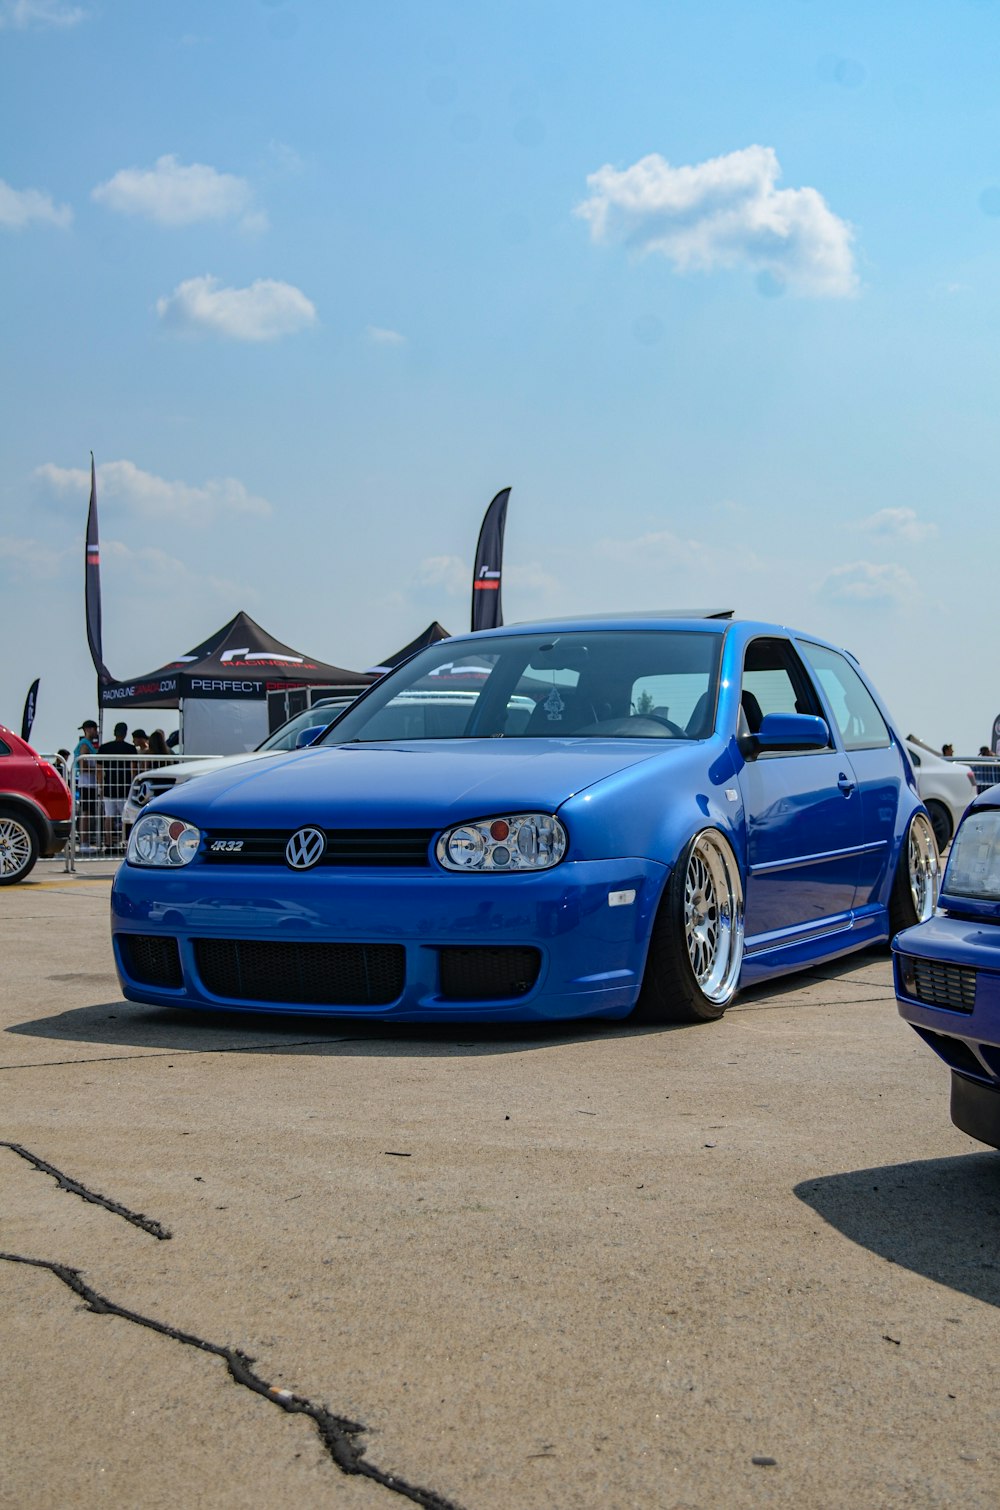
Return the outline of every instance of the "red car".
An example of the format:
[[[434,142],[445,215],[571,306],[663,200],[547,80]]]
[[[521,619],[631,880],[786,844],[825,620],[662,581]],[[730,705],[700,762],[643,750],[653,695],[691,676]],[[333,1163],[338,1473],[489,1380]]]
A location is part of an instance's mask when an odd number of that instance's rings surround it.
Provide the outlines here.
[[[72,797],[67,785],[54,768],[12,731],[0,724],[0,886],[17,883],[27,876],[40,856],[50,856],[59,852],[69,836],[72,810]]]

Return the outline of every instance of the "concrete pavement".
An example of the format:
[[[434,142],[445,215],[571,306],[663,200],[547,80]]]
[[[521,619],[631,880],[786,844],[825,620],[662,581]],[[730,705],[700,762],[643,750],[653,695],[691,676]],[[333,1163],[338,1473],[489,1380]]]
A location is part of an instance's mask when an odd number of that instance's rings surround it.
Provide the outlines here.
[[[243,1506],[255,1502],[372,1508],[407,1502],[468,1510],[995,1505],[998,1466],[995,1343],[1000,1285],[1000,1161],[949,1125],[947,1074],[896,1015],[886,957],[873,954],[743,997],[719,1024],[668,1031],[595,1024],[548,1031],[398,1030],[305,1019],[199,1019],[126,1004],[117,992],[107,932],[108,874],[82,864],[75,880],[50,861],[0,899],[0,1382],[6,1407],[0,1442],[0,1506]]]

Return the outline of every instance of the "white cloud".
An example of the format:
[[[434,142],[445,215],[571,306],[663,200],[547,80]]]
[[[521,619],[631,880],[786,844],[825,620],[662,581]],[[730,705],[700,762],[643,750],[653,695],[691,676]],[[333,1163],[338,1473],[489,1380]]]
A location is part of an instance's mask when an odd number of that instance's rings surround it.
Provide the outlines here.
[[[734,558],[733,551],[724,547],[717,539],[707,543],[694,539],[685,539],[669,531],[654,531],[633,538],[600,540],[595,547],[597,559],[621,564],[638,577],[654,573],[661,581],[669,573],[701,567],[714,576],[722,563],[731,563]],[[752,552],[740,550],[739,559],[743,571],[759,570],[760,561]]]
[[[171,154],[160,156],[153,168],[125,168],[92,190],[91,198],[116,212],[140,216],[166,226],[184,226],[207,221],[239,220],[243,229],[256,231],[267,227],[266,216],[253,209],[253,191],[247,180],[200,163],[183,165]]]
[[[881,510],[861,521],[859,528],[876,536],[902,539],[910,543],[918,543],[937,535],[937,526],[932,522],[921,522],[913,509],[906,507],[889,507]]]
[[[405,344],[406,338],[400,333],[392,329],[368,325],[365,332],[367,339],[374,344],[397,346]]]
[[[674,167],[658,154],[650,154],[621,172],[608,164],[588,176],[589,196],[575,212],[589,223],[594,241],[620,241],[640,254],[660,252],[681,272],[747,265],[770,279],[774,289],[819,297],[843,297],[856,292],[857,279],[851,247],[853,232],[849,224],[834,214],[816,188],[777,189],[780,167],[774,149],[754,145],[695,165]]]
[[[61,0],[0,0],[0,28],[28,29],[32,27],[44,27],[67,28],[78,24],[87,18],[88,12],[82,7],[65,3]]]
[[[36,580],[50,579],[58,576],[69,554],[68,549],[58,550],[34,539],[0,535],[0,571],[6,569],[12,579],[25,578]]]
[[[915,597],[918,591],[916,583],[910,573],[898,563],[873,563],[865,561],[857,561],[832,569],[820,583],[820,591],[832,600],[856,603],[877,603],[900,604]]]
[[[69,206],[56,206],[48,194],[35,189],[16,190],[0,178],[0,226],[19,231],[33,221],[54,225],[59,228],[69,227],[73,217]]]
[[[99,508],[108,502],[138,516],[162,522],[169,520],[204,525],[216,519],[235,516],[266,517],[273,511],[267,500],[249,493],[243,483],[233,478],[212,479],[199,486],[167,480],[142,470],[129,460],[119,460],[97,466],[97,491]],[[34,475],[56,496],[82,501],[89,497],[90,476],[88,470],[63,468],[47,463],[37,468]]]
[[[450,596],[471,595],[472,585],[472,564],[454,555],[442,555],[426,558],[420,562],[417,571],[417,580],[421,585],[429,587],[440,587]]]
[[[179,560],[156,546],[134,549],[119,541],[102,542],[102,560],[133,595],[149,593],[163,596],[164,603],[175,601],[177,592],[197,589],[229,602],[241,602],[250,596],[249,588],[232,580],[192,569],[190,562]]]
[[[187,280],[178,285],[170,296],[160,298],[155,306],[158,314],[166,326],[183,331],[209,333],[243,341],[267,341],[305,329],[316,322],[316,307],[297,287],[274,280],[258,280],[245,289],[220,287],[216,278],[207,275]]]

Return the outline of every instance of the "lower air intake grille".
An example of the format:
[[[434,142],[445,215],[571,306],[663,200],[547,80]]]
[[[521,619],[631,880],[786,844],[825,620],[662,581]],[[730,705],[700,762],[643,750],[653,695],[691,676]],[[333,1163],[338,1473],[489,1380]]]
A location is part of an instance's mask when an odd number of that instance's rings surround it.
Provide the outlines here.
[[[523,996],[535,985],[540,967],[540,955],[538,949],[523,947],[445,947],[440,949],[440,993],[442,998],[450,1000],[492,1000]]]
[[[146,985],[170,988],[180,988],[183,983],[177,940],[171,937],[147,936],[128,934],[119,936],[120,948],[125,969],[132,979]]]
[[[950,965],[917,957],[903,957],[904,978],[913,978],[915,999],[929,1005],[957,1012],[971,1013],[975,1008],[976,985],[976,970]]]
[[[390,1004],[402,994],[405,980],[405,950],[401,945],[313,943],[202,939],[194,941],[196,963],[204,986],[212,994],[232,1000],[278,1002],[288,1004],[335,1006],[378,1006]]]

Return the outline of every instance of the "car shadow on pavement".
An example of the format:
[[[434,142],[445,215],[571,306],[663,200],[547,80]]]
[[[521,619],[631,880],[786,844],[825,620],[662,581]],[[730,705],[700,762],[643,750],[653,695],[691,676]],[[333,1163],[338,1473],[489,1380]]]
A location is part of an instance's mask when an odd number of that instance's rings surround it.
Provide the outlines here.
[[[803,1182],[793,1188],[796,1196],[848,1239],[893,1263],[990,1304],[1000,1306],[1000,1154],[985,1152],[857,1170]]]
[[[294,1014],[240,1013],[158,1009],[113,999],[6,1026],[5,1033],[105,1047],[204,1052],[315,1053],[362,1052],[377,1057],[437,1057],[520,1052],[573,1042],[674,1031],[698,1031],[698,1027],[662,1027],[592,1019],[542,1023],[475,1024],[467,1022],[404,1024],[345,1017],[316,1017]]]

